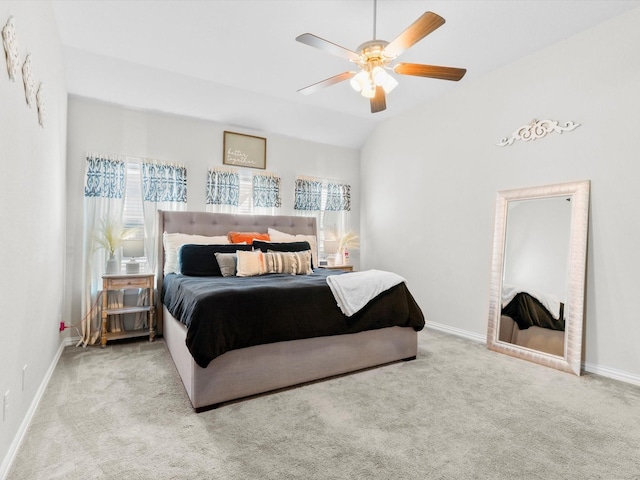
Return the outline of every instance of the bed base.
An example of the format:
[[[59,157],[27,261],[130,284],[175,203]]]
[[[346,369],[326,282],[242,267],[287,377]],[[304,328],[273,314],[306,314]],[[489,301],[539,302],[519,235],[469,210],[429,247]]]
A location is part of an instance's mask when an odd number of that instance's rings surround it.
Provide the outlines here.
[[[415,358],[417,354],[417,332],[411,327],[391,327],[358,333],[281,342],[229,351],[211,361],[205,369],[196,364],[185,344],[186,328],[171,315],[163,305],[164,338],[193,407],[198,411],[216,407],[225,402],[331,377],[393,362]]]

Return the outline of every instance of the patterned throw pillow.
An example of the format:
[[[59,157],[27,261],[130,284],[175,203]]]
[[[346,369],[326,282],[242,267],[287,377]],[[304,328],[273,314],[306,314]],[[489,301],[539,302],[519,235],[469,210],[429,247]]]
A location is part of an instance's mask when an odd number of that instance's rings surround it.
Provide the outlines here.
[[[297,274],[309,274],[313,273],[311,266],[311,251],[309,250],[299,252],[279,252],[269,251],[264,256],[266,273],[284,273],[296,275]]]

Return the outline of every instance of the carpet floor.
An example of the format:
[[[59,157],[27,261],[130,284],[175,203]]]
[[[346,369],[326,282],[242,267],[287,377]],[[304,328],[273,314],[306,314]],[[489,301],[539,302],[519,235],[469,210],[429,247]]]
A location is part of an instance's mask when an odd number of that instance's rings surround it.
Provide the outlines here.
[[[233,403],[202,413],[194,413],[163,341],[113,344],[104,349],[66,347],[9,472],[8,479],[244,479],[545,479],[640,479],[640,388],[595,375],[574,376],[487,350],[484,345],[427,329],[419,334],[419,358]]]

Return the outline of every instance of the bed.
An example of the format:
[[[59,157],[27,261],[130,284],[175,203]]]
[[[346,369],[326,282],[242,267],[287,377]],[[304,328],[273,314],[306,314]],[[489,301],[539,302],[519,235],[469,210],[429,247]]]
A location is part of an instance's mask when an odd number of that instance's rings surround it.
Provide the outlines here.
[[[158,333],[162,335],[184,385],[192,405],[198,411],[217,406],[226,402],[402,360],[414,359],[417,354],[417,332],[425,325],[422,313],[403,283],[389,290],[388,296],[406,297],[407,304],[401,308],[382,306],[382,316],[397,310],[398,322],[393,326],[379,324],[365,330],[350,325],[346,332],[311,336],[279,341],[270,340],[266,343],[245,342],[247,346],[208,350],[202,339],[193,342],[194,330],[193,323],[188,327],[168,310],[163,293],[169,286],[179,280],[189,283],[199,282],[200,279],[181,279],[170,273],[165,276],[165,253],[162,240],[164,234],[183,234],[209,236],[223,236],[231,232],[266,232],[271,228],[288,235],[316,236],[316,218],[292,216],[242,215],[201,212],[180,212],[158,211],[158,243],[157,276],[158,302],[157,309]],[[369,316],[375,324],[377,297],[358,315]],[[317,268],[313,274],[302,280],[311,282],[313,277],[326,277],[330,272]],[[338,322],[335,312],[321,311],[327,322]],[[205,357],[195,350],[196,359],[192,353],[194,343],[204,346]],[[321,323],[316,320],[312,322],[295,314],[300,323]],[[205,319],[199,319],[200,328],[209,325]],[[182,315],[170,304],[176,316]],[[215,313],[228,312],[229,308],[224,308]],[[405,318],[409,310],[411,319]]]

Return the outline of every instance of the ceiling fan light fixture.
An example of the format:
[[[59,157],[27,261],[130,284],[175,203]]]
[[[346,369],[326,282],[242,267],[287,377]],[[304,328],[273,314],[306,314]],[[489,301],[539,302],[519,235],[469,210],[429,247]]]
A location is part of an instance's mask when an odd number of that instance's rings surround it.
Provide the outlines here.
[[[389,76],[385,69],[379,66],[377,66],[372,69],[371,76],[373,81],[375,85],[380,86],[385,85]]]
[[[389,94],[398,84],[397,80],[391,75],[387,75],[387,77],[385,82],[382,86],[386,94]]]
[[[355,91],[360,93],[367,86],[369,82],[369,78],[367,72],[362,70],[350,80],[350,84]]]
[[[369,81],[363,88],[361,92],[360,92],[362,96],[370,99],[374,97],[375,97],[376,87],[373,83]]]

